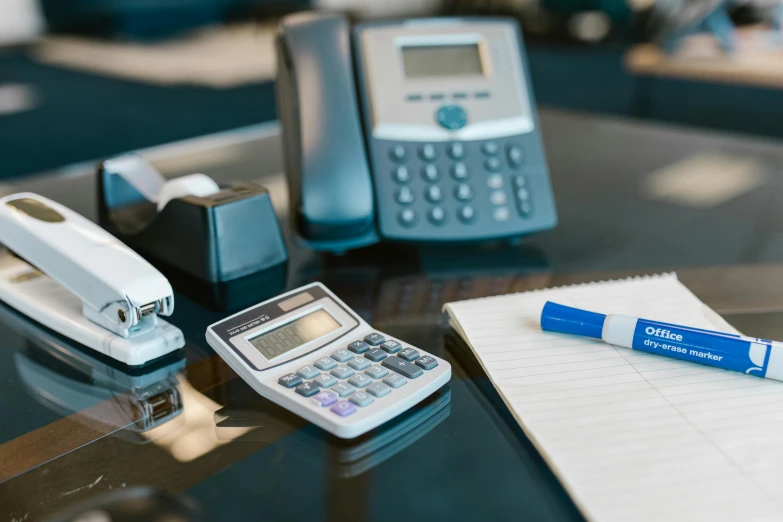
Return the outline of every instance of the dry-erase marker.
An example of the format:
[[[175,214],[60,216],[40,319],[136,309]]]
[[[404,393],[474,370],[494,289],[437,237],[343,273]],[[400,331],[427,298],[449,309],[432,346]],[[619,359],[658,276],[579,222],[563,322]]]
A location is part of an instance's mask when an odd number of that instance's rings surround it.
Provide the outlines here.
[[[615,314],[606,315],[570,307],[547,301],[543,309],[541,317],[541,328],[546,331],[579,335],[600,339],[613,345],[656,354],[778,380],[783,380],[783,343],[671,324]]]

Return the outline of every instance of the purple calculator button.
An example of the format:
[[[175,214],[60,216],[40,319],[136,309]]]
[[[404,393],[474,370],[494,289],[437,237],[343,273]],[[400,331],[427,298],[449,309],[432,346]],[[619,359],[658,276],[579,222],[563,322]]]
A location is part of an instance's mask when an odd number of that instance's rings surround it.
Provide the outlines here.
[[[318,393],[311,398],[318,406],[325,407],[333,404],[337,401],[338,395],[331,391],[325,390]]]
[[[356,408],[354,404],[350,402],[346,401],[341,401],[331,406],[331,411],[337,414],[342,417],[350,415],[356,412]]]

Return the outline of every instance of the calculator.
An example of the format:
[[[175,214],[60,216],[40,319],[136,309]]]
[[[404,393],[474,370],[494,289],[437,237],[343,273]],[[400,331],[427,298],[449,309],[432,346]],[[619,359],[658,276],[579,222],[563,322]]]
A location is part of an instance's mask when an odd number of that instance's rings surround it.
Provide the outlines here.
[[[424,399],[448,382],[451,376],[451,365],[442,359],[374,329],[322,284],[315,282],[249,308],[209,326],[206,332],[207,342],[256,392],[340,438],[354,438],[388,421]]]

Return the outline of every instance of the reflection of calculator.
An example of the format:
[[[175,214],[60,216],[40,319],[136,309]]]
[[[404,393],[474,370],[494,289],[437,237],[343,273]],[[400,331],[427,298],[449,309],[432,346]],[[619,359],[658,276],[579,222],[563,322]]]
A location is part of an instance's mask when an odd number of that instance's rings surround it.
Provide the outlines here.
[[[288,411],[256,395],[248,397],[232,392],[227,405],[215,412],[215,432],[218,439],[239,442],[265,442],[276,446],[296,459],[301,459],[303,465],[322,476],[323,470],[318,466],[326,466],[326,471],[339,477],[354,477],[371,469],[410,446],[437,427],[449,416],[451,392],[447,384],[419,403],[376,429],[352,439],[340,439],[324,435],[321,430],[312,426],[302,426],[303,421]],[[243,430],[241,438],[237,438],[237,430]]]
[[[208,327],[206,334],[207,341],[236,372],[259,393],[339,437],[352,438],[364,433],[401,413],[431,394],[451,378],[451,366],[443,360],[374,330],[321,283],[314,283],[245,310]]]

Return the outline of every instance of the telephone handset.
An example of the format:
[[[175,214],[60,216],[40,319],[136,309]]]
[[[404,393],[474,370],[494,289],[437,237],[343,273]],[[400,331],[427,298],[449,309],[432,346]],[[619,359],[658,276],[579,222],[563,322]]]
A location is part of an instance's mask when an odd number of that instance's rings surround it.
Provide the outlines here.
[[[304,13],[284,17],[277,40],[278,60],[277,99],[283,134],[284,158],[290,184],[291,210],[297,233],[316,249],[342,251],[382,240],[433,242],[477,241],[516,237],[555,226],[557,217],[518,25],[508,18],[446,18],[363,24],[351,28],[344,17],[331,14]]]

